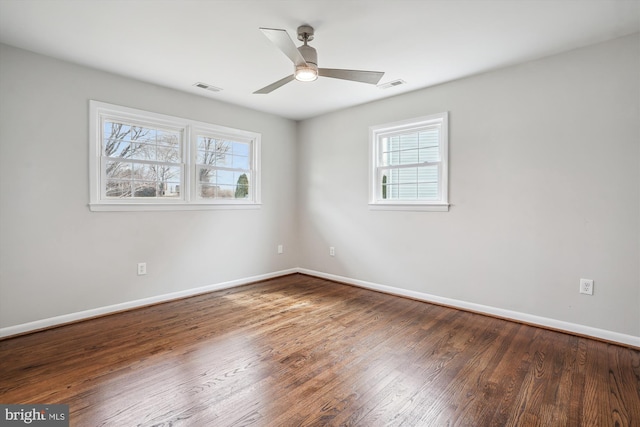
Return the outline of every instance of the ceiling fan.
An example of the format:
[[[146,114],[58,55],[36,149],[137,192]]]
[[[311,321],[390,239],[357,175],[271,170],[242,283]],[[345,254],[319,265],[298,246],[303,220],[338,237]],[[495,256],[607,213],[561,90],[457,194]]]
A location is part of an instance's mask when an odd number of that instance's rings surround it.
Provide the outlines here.
[[[254,94],[267,94],[293,80],[308,82],[316,80],[318,76],[347,80],[372,84],[377,84],[385,73],[383,72],[320,68],[317,65],[317,50],[307,44],[314,39],[314,31],[313,27],[306,25],[301,25],[297,30],[299,40],[305,43],[301,46],[297,48],[293,41],[286,31],[282,29],[260,28],[267,38],[281,50],[294,64],[294,74],[288,76],[254,92]]]

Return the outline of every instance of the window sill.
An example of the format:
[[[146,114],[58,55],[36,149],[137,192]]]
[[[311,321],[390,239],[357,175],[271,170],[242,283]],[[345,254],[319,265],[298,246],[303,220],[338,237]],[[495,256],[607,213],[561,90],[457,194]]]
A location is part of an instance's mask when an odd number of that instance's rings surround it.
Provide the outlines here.
[[[434,204],[400,203],[369,203],[369,210],[386,210],[409,211],[424,211],[445,212],[449,211],[450,204]]]
[[[156,204],[142,203],[89,203],[89,210],[94,212],[113,211],[185,211],[208,210],[240,210],[261,209],[261,203],[200,203],[181,204],[175,203],[160,203]]]

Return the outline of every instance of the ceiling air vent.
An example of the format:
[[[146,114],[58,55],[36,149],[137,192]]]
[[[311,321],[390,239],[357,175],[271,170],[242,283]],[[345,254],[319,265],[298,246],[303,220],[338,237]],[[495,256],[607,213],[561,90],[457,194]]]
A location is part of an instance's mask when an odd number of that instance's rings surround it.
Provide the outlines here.
[[[223,90],[222,88],[216,87],[215,86],[200,82],[198,82],[193,85],[194,86],[203,89],[205,89],[214,92],[218,92]]]
[[[378,85],[377,87],[381,89],[386,89],[397,86],[406,84],[407,83],[403,80],[399,79],[390,82]]]

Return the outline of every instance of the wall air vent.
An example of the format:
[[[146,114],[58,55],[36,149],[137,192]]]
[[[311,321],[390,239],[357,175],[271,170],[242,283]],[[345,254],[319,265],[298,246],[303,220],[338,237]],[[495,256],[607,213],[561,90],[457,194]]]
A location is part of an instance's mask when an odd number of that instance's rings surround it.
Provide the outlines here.
[[[397,86],[406,84],[407,83],[403,80],[399,79],[393,81],[378,85],[377,87],[381,89],[386,89]]]
[[[205,89],[214,92],[218,92],[223,90],[222,88],[216,87],[212,85],[200,82],[198,82],[193,85],[194,86],[203,89]]]

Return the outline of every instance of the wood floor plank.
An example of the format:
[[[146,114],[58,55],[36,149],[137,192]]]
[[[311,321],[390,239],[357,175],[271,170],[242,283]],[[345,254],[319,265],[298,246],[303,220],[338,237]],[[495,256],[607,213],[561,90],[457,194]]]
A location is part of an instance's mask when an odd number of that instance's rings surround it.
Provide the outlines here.
[[[374,292],[313,277],[297,274],[108,316],[0,341],[0,403],[69,403],[72,426],[432,426],[640,426],[640,352],[633,349]]]

